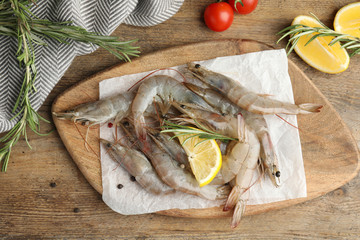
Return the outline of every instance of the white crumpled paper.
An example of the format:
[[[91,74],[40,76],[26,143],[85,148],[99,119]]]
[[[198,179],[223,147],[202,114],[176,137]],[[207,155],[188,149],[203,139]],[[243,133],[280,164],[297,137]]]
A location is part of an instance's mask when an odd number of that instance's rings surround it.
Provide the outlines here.
[[[141,188],[137,183],[130,180],[130,175],[107,155],[105,149],[101,145],[101,160],[103,191],[103,200],[114,211],[127,215],[148,213],[175,208],[179,209],[200,208],[207,208],[221,205],[221,201],[212,201],[179,192],[164,196],[157,196],[150,194]],[[242,85],[257,93],[270,94],[272,98],[293,103],[293,94],[288,69],[288,60],[284,50],[271,50],[259,52],[219,58],[199,62],[203,66],[209,69],[223,74],[240,81]],[[306,197],[306,182],[299,135],[297,129],[275,116],[265,116],[279,162],[282,182],[280,188],[275,188],[269,178],[251,187],[248,205],[261,204],[297,198]],[[105,80],[100,83],[100,99],[125,91],[130,88],[133,84],[151,72],[144,72]],[[100,137],[108,140],[113,141],[114,129],[103,125],[100,130]],[[176,71],[162,70],[153,75],[162,74],[170,75],[181,81],[182,79]],[[285,120],[296,126],[297,122],[296,116],[282,115]],[[171,68],[182,70],[185,66],[176,66]],[[120,189],[116,186],[120,184],[124,186]],[[253,181],[258,177],[254,176]]]

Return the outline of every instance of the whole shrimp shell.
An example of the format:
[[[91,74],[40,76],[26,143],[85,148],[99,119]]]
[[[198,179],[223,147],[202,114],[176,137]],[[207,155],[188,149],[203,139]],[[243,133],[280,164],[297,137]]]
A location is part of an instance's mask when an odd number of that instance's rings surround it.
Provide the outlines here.
[[[145,126],[146,124],[144,116],[145,111],[149,105],[153,104],[153,101],[160,98],[162,102],[168,103],[175,102],[180,104],[184,104],[189,105],[195,108],[207,109],[208,110],[213,110],[202,98],[191,91],[187,88],[181,83],[175,79],[171,77],[164,75],[156,75],[144,81],[140,86],[134,99],[132,104],[132,108],[133,118],[135,119],[135,123],[134,123],[137,135],[140,140],[146,142],[147,132]]]
[[[188,63],[188,68],[194,75],[196,77],[221,92],[231,100],[232,102],[246,110],[258,114],[307,114],[315,112],[319,112],[322,107],[322,105],[310,103],[306,103],[297,105],[291,103],[283,102],[265,97],[250,91],[243,86],[238,82],[228,77],[219,73],[216,73],[206,69],[199,64],[192,63]]]
[[[280,176],[279,164],[278,159],[274,151],[273,146],[269,132],[267,124],[263,115],[251,113],[242,109],[220,93],[212,89],[208,88],[204,88],[191,84],[186,83],[185,85],[194,92],[202,97],[208,104],[217,109],[222,113],[232,116],[236,116],[240,113],[245,120],[246,124],[250,126],[256,133],[261,143],[261,158],[264,163],[265,170],[270,179],[277,188],[281,185]]]
[[[131,103],[135,96],[135,92],[127,92],[120,94],[104,99],[98,101],[81,104],[68,111],[64,112],[52,112],[57,118],[66,120],[70,120],[74,122],[82,122],[94,124],[99,124],[104,123],[114,118],[115,118],[115,123],[119,122],[119,121],[130,113],[130,109]]]
[[[108,151],[109,155],[116,161],[130,174],[135,177],[136,181],[147,191],[156,195],[163,194],[168,194],[174,192],[175,190],[163,183],[148,160],[143,153],[129,147],[123,146],[119,144],[115,144],[108,141],[104,139],[100,139],[100,141]]]

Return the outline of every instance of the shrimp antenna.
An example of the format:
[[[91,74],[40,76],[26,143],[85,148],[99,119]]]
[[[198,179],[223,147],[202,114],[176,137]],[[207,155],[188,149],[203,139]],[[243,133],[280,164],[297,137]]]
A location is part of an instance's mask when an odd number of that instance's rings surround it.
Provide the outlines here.
[[[289,122],[279,115],[277,114],[275,114],[275,115],[289,125],[297,129],[297,130],[302,131],[299,127],[296,126]]]
[[[74,125],[80,135],[84,141],[86,143],[87,143],[91,151],[93,152],[98,159],[100,159],[96,152],[94,151],[90,144],[88,144],[87,141],[82,134],[79,129],[76,123],[74,121]]]

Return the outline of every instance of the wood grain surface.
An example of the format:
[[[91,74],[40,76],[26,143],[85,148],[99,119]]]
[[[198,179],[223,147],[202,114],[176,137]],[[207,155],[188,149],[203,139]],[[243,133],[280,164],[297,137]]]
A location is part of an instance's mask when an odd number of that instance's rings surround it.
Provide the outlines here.
[[[258,214],[271,210],[282,208],[320,196],[337,188],[351,180],[359,171],[359,157],[357,145],[348,129],[334,109],[321,93],[311,82],[308,77],[289,59],[289,73],[293,88],[295,103],[316,103],[324,106],[320,113],[298,116],[298,120],[301,136],[302,150],[304,159],[307,187],[307,197],[267,204],[248,206],[244,215]],[[130,63],[120,64],[109,69],[96,74],[63,92],[55,100],[52,107],[52,112],[61,112],[71,109],[77,105],[98,99],[99,93],[99,82],[110,78],[185,64],[188,62],[212,59],[216,57],[236,55],[271,49],[268,45],[252,40],[232,39],[234,40],[218,40],[189,44],[158,51],[136,59]],[[76,126],[70,121],[59,120],[56,116],[52,117],[60,136],[73,159],[90,184],[100,193],[102,193],[101,166],[99,161],[100,151],[99,145],[100,133],[98,129],[88,131],[87,127],[80,124]],[[232,212],[223,212],[221,207],[206,209],[191,209],[185,210],[173,209],[160,212],[162,214],[173,216],[205,218],[231,216]],[[79,134],[79,130],[84,137],[88,133],[87,141],[95,152],[90,151],[84,144],[84,140]],[[154,59],[163,59],[155,62]]]
[[[153,214],[134,216],[123,216],[114,212],[103,203],[100,194],[89,184],[68,153],[57,132],[55,131],[46,137],[41,137],[29,132],[29,137],[32,150],[28,148],[25,141],[21,140],[13,149],[7,173],[0,173],[0,239],[241,239],[359,239],[360,227],[359,215],[360,211],[360,179],[359,175],[345,185],[325,195],[306,202],[282,209],[245,217],[238,228],[234,230],[229,229],[230,219],[203,219],[179,218]],[[138,44],[141,48],[142,56],[155,51],[186,44],[210,40],[243,38],[259,40],[277,48],[285,47],[286,41],[277,45],[277,32],[291,23],[292,19],[298,15],[313,12],[326,24],[331,27],[336,11],[352,1],[318,0],[307,1],[283,0],[261,1],[254,12],[245,16],[236,15],[233,24],[227,31],[219,33],[211,32],[204,24],[202,17],[205,7],[215,1],[209,0],[185,0],[184,4],[176,15],[164,23],[148,28],[120,25],[113,34],[123,39],[139,39]],[[360,83],[359,76],[360,56],[355,56],[351,60],[349,69],[340,74],[331,75],[320,72],[310,67],[293,53],[289,57],[309,78],[331,103],[350,130],[359,148],[360,144]],[[100,49],[92,54],[76,58],[70,67],[48,97],[39,112],[47,119],[51,119],[51,105],[56,97],[70,87],[100,71],[119,64],[118,60],[104,50]],[[336,158],[347,152],[332,152],[330,148],[326,153],[331,157]],[[53,124],[42,124],[42,131],[46,132],[55,128]],[[343,169],[339,169],[340,176]]]

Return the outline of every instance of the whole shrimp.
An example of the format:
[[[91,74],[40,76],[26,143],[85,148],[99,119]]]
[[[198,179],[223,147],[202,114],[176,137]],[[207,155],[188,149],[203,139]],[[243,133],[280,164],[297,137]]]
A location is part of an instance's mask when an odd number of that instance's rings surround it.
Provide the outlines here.
[[[206,69],[199,64],[189,63],[187,68],[192,72],[195,77],[208,84],[219,91],[232,101],[232,102],[246,110],[258,114],[307,114],[315,112],[319,112],[322,107],[322,105],[310,103],[306,103],[297,105],[268,98],[250,91],[243,86],[238,82],[219,73],[216,73]]]
[[[179,105],[174,104],[175,108],[176,107],[185,114],[191,117],[192,119],[179,118],[175,118],[172,120],[182,121],[196,125],[196,121],[209,124],[213,131],[218,133],[235,139],[239,136],[238,129],[238,122],[236,118],[229,116],[222,116],[218,114],[205,111],[206,110],[192,109],[188,107],[184,108],[177,106]],[[231,181],[236,175],[238,173],[243,162],[248,156],[250,145],[245,136],[244,141],[233,140],[228,144],[226,149],[226,153],[223,157],[222,162],[222,166],[217,175],[211,183],[212,184],[223,184]],[[249,128],[245,125],[244,129],[241,130],[243,135],[248,135]]]
[[[156,195],[163,194],[168,194],[176,191],[164,183],[163,183],[148,160],[143,153],[127,146],[123,146],[119,144],[112,143],[104,139],[100,139],[100,141],[108,151],[109,155],[116,161],[130,174],[135,177],[136,181],[147,191]]]
[[[219,178],[212,180],[218,182],[231,180],[233,187],[225,204],[224,211],[227,211],[235,207],[232,219],[232,224],[230,225],[234,228],[239,224],[241,217],[245,210],[246,203],[249,197],[249,190],[251,186],[254,173],[258,167],[258,163],[260,151],[260,143],[254,130],[249,127],[246,124],[244,130],[246,135],[245,142],[241,143],[242,142],[233,143],[237,148],[231,150],[223,159],[223,164],[221,169]],[[195,109],[183,108],[182,111],[192,117],[199,119],[205,119],[214,127],[216,132],[222,133],[226,132],[231,133],[230,137],[236,137],[236,119],[233,117],[224,117],[220,115],[217,116],[213,113]],[[218,123],[223,121],[228,122],[227,126],[221,123],[220,126]]]
[[[225,212],[235,207],[232,218],[231,227],[234,228],[238,225],[245,210],[246,204],[249,198],[250,192],[250,188],[252,185],[252,181],[254,173],[258,166],[258,162],[260,150],[260,143],[254,131],[250,130],[248,132],[248,140],[250,147],[247,157],[243,162],[241,167],[235,178],[232,182],[233,187],[231,191],[223,209]]]
[[[119,121],[129,114],[131,109],[130,110],[131,103],[135,96],[135,92],[127,92],[120,94],[104,99],[98,101],[81,104],[68,111],[59,113],[53,112],[53,115],[60,119],[70,120],[74,122],[81,122],[87,124],[99,124],[104,123],[114,118],[115,118],[115,123],[121,122]]]
[[[163,144],[154,137],[150,137],[149,141],[151,145],[152,145],[150,149],[144,149],[144,143],[140,141],[135,141],[147,157],[149,158],[157,173],[164,183],[165,183],[174,189],[190,194],[194,195],[211,200],[221,199],[225,199],[229,192],[228,186],[223,186],[207,185],[203,187],[200,187],[193,174],[185,169],[180,167],[178,163],[165,151],[163,146],[160,146]],[[130,132],[133,138],[136,138],[136,134]],[[126,129],[131,131],[131,129],[127,127]]]
[[[263,115],[255,114],[244,110],[229,100],[229,99],[218,92],[210,88],[204,88],[191,84],[185,83],[186,86],[197,94],[201,96],[208,104],[217,109],[222,113],[232,116],[236,116],[239,114],[241,114],[245,120],[246,124],[250,126],[256,133],[261,143],[261,158],[264,162],[264,166],[267,173],[273,183],[276,187],[280,186],[280,173],[278,159],[274,151],[267,124]]]
[[[148,106],[152,104],[154,100],[159,100],[166,104],[167,103],[176,102],[180,104],[184,104],[189,105],[195,108],[199,108],[206,109],[210,111],[213,110],[202,98],[191,91],[187,88],[181,83],[175,79],[171,77],[163,75],[156,75],[146,80],[141,84],[133,101],[132,105],[132,109],[133,117],[135,120],[135,125],[136,133],[138,137],[141,141],[146,142],[147,132],[145,126],[146,122],[144,117],[144,113]]]

